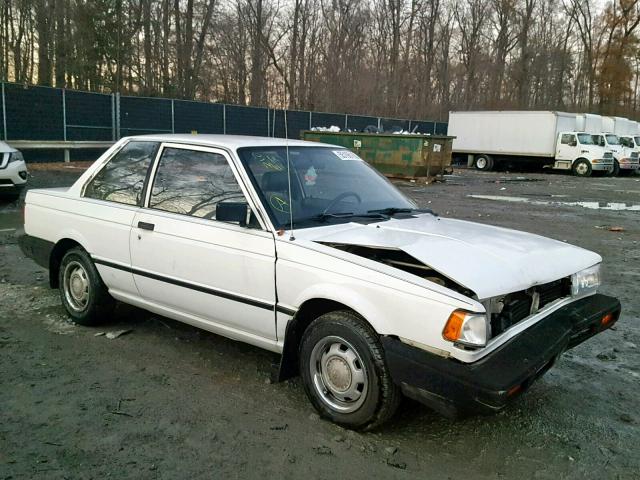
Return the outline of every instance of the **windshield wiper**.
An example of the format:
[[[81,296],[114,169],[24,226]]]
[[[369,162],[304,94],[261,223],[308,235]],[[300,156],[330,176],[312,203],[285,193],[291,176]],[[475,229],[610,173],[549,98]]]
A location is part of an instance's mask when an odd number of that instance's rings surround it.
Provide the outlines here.
[[[436,214],[430,209],[418,209],[406,208],[390,207],[388,208],[372,210],[369,210],[368,213],[374,214],[379,214],[389,216],[391,216],[402,213],[428,213],[434,215]]]
[[[383,220],[388,218],[388,216],[382,213],[376,212],[369,212],[361,214],[357,214],[353,212],[343,212],[339,213],[322,213],[308,218],[307,220],[318,221],[326,221],[327,219],[334,218],[340,219],[357,217],[360,218],[370,218],[381,219]]]

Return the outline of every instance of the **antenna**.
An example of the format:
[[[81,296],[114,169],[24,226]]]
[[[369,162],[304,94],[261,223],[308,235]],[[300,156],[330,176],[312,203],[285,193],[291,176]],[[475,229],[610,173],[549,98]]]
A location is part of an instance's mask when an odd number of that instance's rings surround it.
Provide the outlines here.
[[[295,240],[294,234],[293,213],[291,182],[290,157],[289,153],[288,130],[287,119],[286,102],[283,110],[284,116],[285,144],[286,152],[287,167],[288,183],[289,194],[290,226],[290,242]],[[286,89],[285,91],[285,98],[286,96]]]

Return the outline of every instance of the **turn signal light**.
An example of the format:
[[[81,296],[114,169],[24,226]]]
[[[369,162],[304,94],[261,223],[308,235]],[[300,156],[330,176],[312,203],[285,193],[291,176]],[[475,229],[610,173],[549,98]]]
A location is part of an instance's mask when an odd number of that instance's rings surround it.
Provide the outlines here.
[[[459,310],[455,310],[450,316],[445,326],[443,333],[444,338],[448,340],[453,342],[457,341],[460,337],[461,332],[463,323],[466,315],[466,312]]]

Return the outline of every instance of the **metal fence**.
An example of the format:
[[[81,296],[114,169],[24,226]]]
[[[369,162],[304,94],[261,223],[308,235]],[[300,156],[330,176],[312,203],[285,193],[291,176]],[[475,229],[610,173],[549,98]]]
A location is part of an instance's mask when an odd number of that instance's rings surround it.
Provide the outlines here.
[[[285,137],[284,111],[276,109],[160,98],[125,96],[117,94],[104,94],[38,86],[28,86],[11,83],[1,83],[2,129],[0,133],[0,140],[61,141],[114,141],[124,136],[154,133],[213,133]],[[406,130],[427,134],[447,134],[447,124],[438,122],[319,112],[286,110],[288,138],[300,138],[300,132],[315,127],[339,126],[342,130],[351,129],[361,130],[368,126],[381,127],[386,130],[399,127]]]

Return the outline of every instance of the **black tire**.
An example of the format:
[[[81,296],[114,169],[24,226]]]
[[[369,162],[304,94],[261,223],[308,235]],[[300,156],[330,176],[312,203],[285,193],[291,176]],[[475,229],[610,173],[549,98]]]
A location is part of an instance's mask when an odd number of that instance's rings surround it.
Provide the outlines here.
[[[613,169],[610,173],[609,176],[615,177],[620,175],[620,166],[618,160],[614,159]]]
[[[59,271],[59,289],[62,302],[67,312],[74,322],[86,326],[98,325],[105,322],[112,317],[113,312],[116,302],[110,295],[88,253],[80,247],[76,247],[67,251],[62,259]]]
[[[578,159],[573,163],[572,167],[572,171],[573,175],[580,177],[587,177],[591,176],[592,170],[591,163],[584,159]]]
[[[483,154],[476,157],[474,164],[475,168],[480,171],[493,171],[495,163],[492,157],[488,155]]]
[[[370,430],[379,426],[391,418],[395,412],[402,397],[400,390],[392,381],[378,335],[361,317],[350,311],[334,311],[323,315],[314,320],[304,332],[299,351],[301,374],[305,390],[311,402],[321,417],[348,428],[363,430]],[[350,400],[343,404],[350,408],[358,407],[353,411],[345,412],[333,407],[330,402],[340,403],[336,396],[332,398],[331,387],[324,383],[326,374],[327,382],[331,382],[329,369],[322,371],[322,362],[317,356],[327,342],[331,343],[329,349],[339,345],[339,350],[348,349],[338,354],[356,356],[349,371],[361,375],[364,371],[364,382],[355,386],[356,391],[360,386],[361,397],[355,402]],[[349,383],[346,388],[350,390],[356,376],[350,373],[348,377]],[[321,358],[329,358],[327,365],[337,360],[326,352]],[[324,386],[324,394],[319,391]]]

